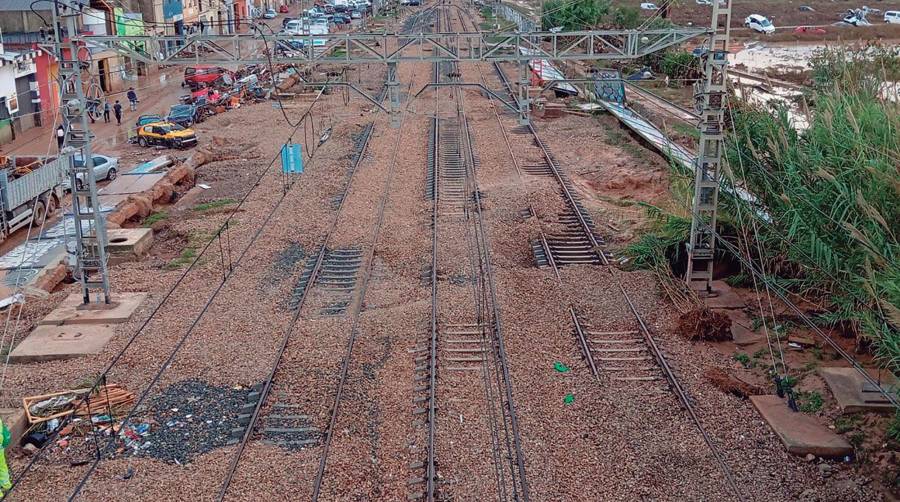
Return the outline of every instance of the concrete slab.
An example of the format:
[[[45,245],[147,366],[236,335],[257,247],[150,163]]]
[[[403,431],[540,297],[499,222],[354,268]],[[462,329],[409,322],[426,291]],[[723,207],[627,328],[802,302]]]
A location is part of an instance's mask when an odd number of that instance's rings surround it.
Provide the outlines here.
[[[149,249],[152,245],[153,241],[153,231],[149,228],[135,228],[131,229],[107,229],[108,244],[107,249],[110,253],[110,262],[114,264],[142,257]]]
[[[90,325],[38,326],[13,350],[9,357],[11,363],[28,363],[72,358],[99,353],[114,335],[114,328],[108,324],[92,324]]]
[[[130,318],[133,313],[147,297],[147,293],[120,293],[113,294],[113,305],[105,306],[94,304],[90,305],[91,308],[82,308],[82,296],[77,293],[69,296],[55,309],[39,322],[40,325],[101,324],[113,324],[125,322]]]
[[[18,446],[23,435],[28,428],[28,421],[24,409],[20,408],[0,408],[0,417],[10,432],[10,446]]]
[[[125,195],[145,192],[153,188],[157,182],[161,180],[165,175],[165,173],[150,173],[144,174],[118,177],[105,187],[99,191],[100,196],[121,195]]]
[[[747,306],[741,297],[724,281],[712,281],[711,285],[712,289],[712,294],[703,299],[708,308],[715,309],[715,308],[726,309],[742,309]]]
[[[794,412],[789,408],[784,400],[774,395],[749,396],[751,401],[763,418],[769,425],[785,446],[788,452],[796,455],[803,456],[810,454],[820,457],[831,458],[843,457],[851,454],[853,450],[851,445],[840,436],[821,424],[813,417],[800,412]]]
[[[856,412],[889,412],[893,410],[892,404],[884,398],[876,388],[865,380],[854,368],[840,367],[822,367],[818,371],[828,385],[843,412],[851,413]],[[867,369],[868,374],[874,379],[881,382],[883,389],[896,392],[900,387],[900,382],[888,372],[882,371],[880,375],[876,369]]]

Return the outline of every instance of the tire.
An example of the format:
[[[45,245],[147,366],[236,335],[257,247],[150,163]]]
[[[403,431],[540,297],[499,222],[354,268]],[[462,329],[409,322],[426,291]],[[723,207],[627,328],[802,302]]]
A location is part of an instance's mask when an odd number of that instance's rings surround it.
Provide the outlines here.
[[[48,201],[47,214],[49,215],[53,214],[58,208],[58,202],[59,202],[55,196],[51,195],[48,197]]]
[[[106,179],[111,181],[117,178],[117,171],[115,168],[111,168],[108,172],[106,178]]]
[[[144,137],[140,137],[139,135],[138,140],[138,144],[143,147],[149,147],[147,139]]]
[[[33,224],[38,226],[42,225],[47,213],[45,202],[44,200],[38,200],[33,208]]]

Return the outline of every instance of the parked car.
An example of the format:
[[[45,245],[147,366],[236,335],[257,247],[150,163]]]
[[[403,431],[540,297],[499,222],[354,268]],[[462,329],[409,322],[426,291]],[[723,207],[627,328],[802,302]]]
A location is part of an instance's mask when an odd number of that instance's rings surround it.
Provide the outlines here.
[[[205,86],[209,86],[230,79],[232,72],[222,67],[205,65],[185,67],[183,85],[187,85],[192,89],[196,89]]]
[[[351,11],[351,19],[361,19],[362,17],[362,12],[359,10],[355,9]]]
[[[118,158],[93,153],[92,157],[94,165],[93,171],[96,181],[105,180],[114,180],[117,176],[118,162]],[[75,167],[85,167],[85,161],[81,155],[75,155],[73,159]],[[84,174],[78,174],[76,180],[76,188],[81,191],[84,181]],[[70,179],[66,177],[62,184],[65,189],[70,189]]]
[[[654,3],[645,2],[640,4],[640,8],[643,10],[658,10],[658,6]]]
[[[345,13],[336,13],[333,17],[333,21],[335,25],[351,24],[351,16]]]
[[[143,126],[138,129],[138,141],[139,145],[145,147],[153,145],[161,145],[170,148],[186,148],[196,145],[197,139],[193,130],[170,122],[158,122]]]
[[[885,11],[884,16],[884,22],[890,24],[900,24],[900,11]]]
[[[163,117],[157,114],[144,114],[139,116],[135,123],[135,128],[145,125],[156,122],[160,122],[164,120]]]
[[[804,26],[799,26],[794,29],[794,33],[799,34],[810,34],[821,35],[826,34],[826,30],[820,27]]]
[[[277,13],[274,8],[270,8],[265,11],[263,18],[268,19],[273,19],[277,17]]]
[[[171,107],[165,121],[177,124],[183,127],[187,128],[191,126],[195,123],[201,122],[203,118],[201,110],[192,104],[178,104]]]
[[[745,19],[744,26],[755,31],[766,34],[770,34],[774,32],[775,28],[771,21],[764,16],[757,14],[752,14]]]

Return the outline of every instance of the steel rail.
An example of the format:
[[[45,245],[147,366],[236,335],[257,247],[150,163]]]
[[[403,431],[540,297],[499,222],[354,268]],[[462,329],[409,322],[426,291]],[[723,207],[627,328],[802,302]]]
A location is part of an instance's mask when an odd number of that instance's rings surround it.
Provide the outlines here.
[[[438,282],[437,273],[438,251],[438,215],[439,193],[438,156],[440,152],[439,139],[439,120],[435,117],[433,121],[432,135],[434,154],[433,194],[432,215],[432,250],[431,273],[431,320],[429,376],[429,398],[427,444],[426,483],[426,498],[427,502],[433,502],[435,489],[434,482],[436,475],[435,461],[436,411],[436,378],[437,344],[438,330],[437,326],[438,310]]]
[[[731,490],[740,500],[744,500],[744,496],[737,486],[732,473],[719,449],[703,426],[686,391],[682,386],[672,370],[654,338],[650,332],[642,316],[635,306],[630,296],[619,279],[615,268],[610,265],[609,261],[595,237],[592,230],[581,213],[556,164],[551,157],[546,146],[541,140],[533,124],[529,122],[527,126],[536,144],[541,150],[564,195],[567,202],[573,210],[583,230],[590,241],[594,251],[614,279],[619,290],[640,327],[641,334],[677,396],[682,403],[713,455]],[[496,69],[510,96],[514,95],[511,85],[499,65],[494,63]]]
[[[583,330],[581,324],[573,307],[569,306],[569,310],[573,323],[575,327],[576,335],[588,362],[592,373],[596,379],[599,379],[599,373],[595,364],[593,357],[591,353],[590,346]]]

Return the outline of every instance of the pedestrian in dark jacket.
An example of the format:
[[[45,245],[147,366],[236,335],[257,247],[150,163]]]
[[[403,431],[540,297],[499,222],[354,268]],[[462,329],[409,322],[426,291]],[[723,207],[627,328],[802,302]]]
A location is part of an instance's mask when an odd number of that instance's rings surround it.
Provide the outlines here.
[[[107,100],[107,102],[104,102],[104,106],[103,113],[105,123],[109,123],[110,121],[110,105]]]
[[[61,125],[57,128],[56,132],[56,136],[58,145],[58,150],[62,151],[61,150],[65,139],[65,131],[64,127]]]
[[[118,100],[116,100],[114,106],[113,105],[114,114],[116,118],[118,126],[119,125],[121,125],[122,110],[122,106]]]
[[[133,87],[129,89],[127,93],[127,97],[130,103],[130,110],[135,112],[138,100],[136,93]]]

